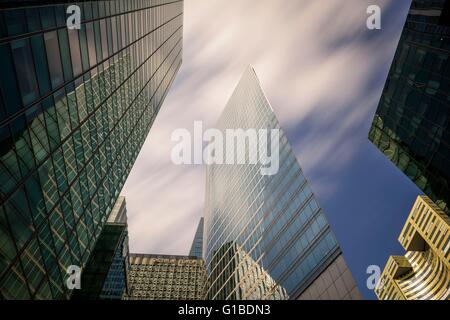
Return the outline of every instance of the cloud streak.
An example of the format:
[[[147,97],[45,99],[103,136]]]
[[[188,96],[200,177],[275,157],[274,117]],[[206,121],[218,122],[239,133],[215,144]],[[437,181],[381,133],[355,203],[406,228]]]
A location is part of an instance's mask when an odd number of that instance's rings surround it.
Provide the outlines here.
[[[356,160],[361,145],[368,144],[367,134],[402,27],[409,1],[316,0],[222,0],[185,0],[183,65],[168,95],[122,192],[127,198],[131,251],[176,254],[187,254],[199,219],[203,213],[205,170],[202,166],[175,166],[170,159],[170,152],[175,143],[170,141],[172,130],[186,128],[192,131],[194,120],[203,120],[204,128],[213,127],[246,66],[252,64],[282,126],[285,130],[303,169],[320,201],[326,204],[329,198],[343,192],[341,171]],[[377,3],[382,9],[382,31],[369,31],[366,27],[366,7]],[[341,208],[330,208],[325,212],[332,222],[337,221]],[[346,239],[341,239],[339,230],[334,230],[345,251]],[[361,268],[355,261],[352,269]]]

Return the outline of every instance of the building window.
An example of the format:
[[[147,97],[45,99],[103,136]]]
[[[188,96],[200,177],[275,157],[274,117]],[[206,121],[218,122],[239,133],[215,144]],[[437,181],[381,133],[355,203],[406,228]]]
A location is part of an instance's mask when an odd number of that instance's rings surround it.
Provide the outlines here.
[[[26,105],[34,101],[38,96],[38,89],[35,75],[35,71],[30,46],[28,40],[18,40],[11,44],[18,81],[22,97],[23,104]]]
[[[52,31],[54,32],[45,33],[44,38],[48,61],[50,61],[49,66],[50,75],[52,87],[55,88],[63,83],[63,72],[61,64],[60,53],[57,35],[56,31]]]

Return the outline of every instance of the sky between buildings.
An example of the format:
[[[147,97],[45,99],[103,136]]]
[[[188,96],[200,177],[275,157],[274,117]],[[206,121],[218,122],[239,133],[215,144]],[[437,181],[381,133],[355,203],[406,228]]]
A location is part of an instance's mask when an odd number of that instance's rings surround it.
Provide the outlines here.
[[[368,133],[410,4],[409,0],[185,0],[184,17],[183,64],[144,145],[122,192],[126,196],[130,239],[130,251],[135,252],[175,254],[187,254],[199,220],[203,213],[205,178],[205,169],[202,165],[178,166],[172,163],[170,156],[172,147],[177,143],[170,141],[172,130],[183,128],[193,132],[194,121],[203,121],[204,129],[213,127],[247,65],[253,65],[265,92],[330,223],[344,252],[344,256],[365,298],[374,298],[373,293],[366,288],[366,270],[369,265],[379,265],[382,269],[389,255],[404,253],[397,239],[412,205],[420,190],[378,151],[367,139]],[[381,30],[366,29],[367,7],[374,4],[382,8]]]

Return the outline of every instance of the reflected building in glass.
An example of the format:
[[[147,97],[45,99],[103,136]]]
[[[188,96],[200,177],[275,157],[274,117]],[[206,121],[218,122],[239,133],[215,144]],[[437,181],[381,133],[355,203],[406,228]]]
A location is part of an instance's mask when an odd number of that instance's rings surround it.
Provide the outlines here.
[[[413,0],[383,92],[369,134],[370,141],[432,200],[449,215],[450,187],[450,133],[449,129],[450,109],[450,1],[440,0]]]
[[[98,300],[96,299],[120,300],[124,296],[129,294],[129,278],[130,264],[128,238],[127,215],[125,197],[120,196],[116,202],[105,224],[86,265],[81,276],[81,289],[73,292],[72,299],[83,299]]]
[[[270,151],[273,143],[279,142],[279,169],[274,175],[261,175],[262,164],[212,164],[207,166],[203,254],[208,272],[209,282],[207,297],[213,299],[360,299],[361,295],[345,262],[339,245],[301,169],[284,133],[281,129],[274,112],[263,92],[253,68],[248,67],[235,89],[222,114],[216,127],[225,135],[226,129],[260,129],[279,130],[279,141],[268,139],[267,146]],[[256,147],[245,141],[246,154],[256,153]],[[227,148],[226,153],[231,153],[234,158],[234,148]]]
[[[126,1],[93,1],[78,3],[81,9],[81,30],[69,30],[66,26],[68,1],[56,1],[49,5],[48,1],[12,2],[14,8],[0,10],[0,257],[0,299],[65,299],[72,295],[65,285],[66,269],[71,265],[85,267],[144,141],[181,64],[182,46],[183,1],[156,0]]]
[[[268,273],[261,266],[261,265],[252,259],[251,255],[247,254],[236,242],[227,242],[218,249],[213,257],[211,264],[211,268],[212,272],[209,279],[214,279],[221,277],[227,279],[225,287],[214,286],[208,293],[208,297],[213,299],[224,300],[287,300],[289,297],[285,289],[274,281]]]

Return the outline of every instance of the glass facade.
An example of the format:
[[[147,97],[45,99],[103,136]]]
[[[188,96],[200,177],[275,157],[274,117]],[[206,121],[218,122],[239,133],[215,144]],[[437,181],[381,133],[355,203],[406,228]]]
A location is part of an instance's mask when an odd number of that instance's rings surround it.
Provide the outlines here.
[[[203,217],[202,217],[199,222],[191,247],[189,254],[189,256],[193,256],[199,258],[197,259],[202,259],[203,236],[204,219]]]
[[[108,219],[107,224],[115,225],[119,228],[122,227],[123,231],[120,237],[105,280],[103,284],[102,290],[99,298],[104,299],[121,299],[124,295],[128,294],[129,282],[129,272],[130,268],[128,236],[127,217],[126,204],[125,197],[120,196],[117,201]]]
[[[449,215],[450,187],[450,133],[449,129],[450,105],[450,0],[421,1],[413,0],[411,6],[376,114],[368,137],[378,149],[403,172],[441,208]]]
[[[0,299],[68,299],[72,293],[65,287],[66,269],[71,265],[85,267],[114,205],[182,61],[182,39],[183,1],[157,0],[118,0],[114,1],[86,1],[78,4],[82,13],[80,30],[65,28],[67,2],[41,5],[38,0],[27,6],[17,2],[14,8],[0,10],[0,145],[0,263]]]
[[[203,260],[185,256],[151,255],[153,254],[130,254],[131,265],[130,278],[130,295],[124,298],[132,300],[200,300],[204,299],[207,280],[206,271]]]
[[[125,197],[120,196],[112,210],[90,257],[86,266],[83,270],[81,277],[81,290],[75,290],[72,296],[73,299],[121,299],[123,295],[128,294],[129,283],[128,279],[130,266],[129,255],[127,217]]]
[[[213,257],[211,264],[211,268],[212,272],[209,279],[215,279],[219,277],[227,279],[224,287],[217,291],[215,288],[209,291],[209,297],[214,299],[223,300],[285,300],[289,298],[286,290],[275,281],[258,263],[235,242],[231,241],[222,245]]]
[[[306,179],[269,103],[265,97],[253,68],[249,67],[245,72],[227,104],[216,126],[225,135],[225,129],[279,129],[279,171],[273,175],[261,175],[261,164],[213,164],[207,166],[206,184],[205,219],[203,253],[209,277],[208,299],[295,299],[341,254],[341,250],[331,229]],[[258,274],[263,276],[260,283],[254,286],[245,285],[253,282]],[[248,153],[256,152],[255,146],[245,145]],[[268,141],[268,150],[271,145],[274,141]],[[235,151],[228,147],[226,153]]]

